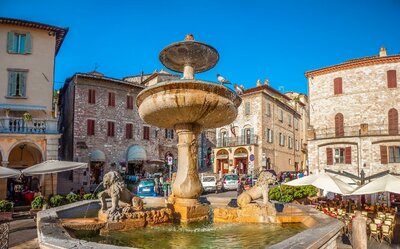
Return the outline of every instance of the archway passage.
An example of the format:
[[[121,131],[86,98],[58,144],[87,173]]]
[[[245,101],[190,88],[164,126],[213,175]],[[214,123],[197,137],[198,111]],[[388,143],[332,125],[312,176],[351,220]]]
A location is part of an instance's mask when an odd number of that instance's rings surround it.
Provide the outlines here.
[[[221,170],[223,174],[230,172],[229,171],[229,154],[227,150],[221,149],[223,150],[219,150],[216,155],[216,165],[217,165],[216,169],[216,173],[219,173]]]
[[[95,189],[102,180],[102,178],[104,174],[104,167],[106,159],[104,152],[100,150],[93,150],[90,154],[90,189],[91,191]]]
[[[23,176],[15,179],[13,178],[8,178],[7,183],[7,198],[14,201],[15,205],[29,205],[33,199],[35,192],[40,191],[40,176]],[[42,162],[43,160],[41,151],[33,144],[29,143],[22,143],[15,146],[10,152],[8,158],[8,167],[21,170],[37,164]]]
[[[244,148],[239,148],[235,150],[234,155],[234,167],[239,174],[247,174],[248,172],[248,153],[246,149]]]

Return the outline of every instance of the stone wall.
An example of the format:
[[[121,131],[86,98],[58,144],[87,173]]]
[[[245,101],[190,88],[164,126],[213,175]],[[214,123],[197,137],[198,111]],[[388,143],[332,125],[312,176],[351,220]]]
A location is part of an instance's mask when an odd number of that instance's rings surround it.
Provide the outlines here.
[[[387,170],[397,173],[400,173],[400,163],[381,164],[380,145],[389,146],[393,145],[400,146],[400,135],[388,135],[388,110],[394,107],[400,113],[400,62],[392,63],[381,63],[364,66],[353,67],[343,70],[332,70],[328,73],[320,75],[309,74],[310,124],[313,129],[309,141],[309,153],[310,171],[320,171],[326,168],[337,170],[345,170],[357,174],[362,168],[368,175]],[[327,157],[326,148],[334,148],[352,146],[352,164],[335,164],[331,166],[326,164]],[[335,117],[336,113],[342,113],[344,118],[344,137],[335,138]],[[397,88],[388,88],[387,76],[387,70],[397,70]],[[334,80],[337,76],[342,78],[342,94],[334,94]],[[367,129],[362,128],[361,124],[367,124]],[[370,60],[378,60],[379,56]]]

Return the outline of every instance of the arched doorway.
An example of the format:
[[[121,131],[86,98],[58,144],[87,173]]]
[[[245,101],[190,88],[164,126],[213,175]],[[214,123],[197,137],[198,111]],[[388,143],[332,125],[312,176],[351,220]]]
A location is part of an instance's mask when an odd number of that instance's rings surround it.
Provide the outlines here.
[[[89,156],[90,162],[90,190],[93,191],[95,190],[102,180],[104,173],[104,168],[106,159],[105,155],[102,151],[97,149],[90,152]],[[72,171],[71,174],[73,174]]]
[[[22,176],[16,179],[10,178],[7,179],[7,198],[14,201],[15,205],[29,205],[33,198],[35,191],[40,191],[40,176]],[[21,170],[40,163],[43,161],[43,157],[41,149],[35,144],[27,142],[23,142],[14,146],[9,153],[8,160],[8,167]]]
[[[221,150],[219,150],[216,155],[216,173],[219,173],[221,170],[223,174],[230,172],[229,171],[229,154],[227,150],[223,149]]]
[[[234,167],[237,173],[238,172],[240,174],[247,174],[248,166],[248,153],[246,149],[244,148],[239,148],[235,150],[234,155]]]
[[[127,155],[127,160],[128,164],[127,171],[127,175],[136,176],[140,176],[145,174],[143,167],[144,163],[147,159],[146,151],[145,150],[142,146],[138,145],[132,145],[132,146],[128,148]]]

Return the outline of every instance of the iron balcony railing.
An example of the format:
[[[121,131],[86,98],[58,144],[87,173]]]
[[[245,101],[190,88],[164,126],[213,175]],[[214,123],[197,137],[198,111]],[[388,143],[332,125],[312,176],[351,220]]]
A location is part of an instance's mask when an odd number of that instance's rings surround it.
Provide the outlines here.
[[[217,139],[217,147],[226,147],[237,146],[248,145],[257,144],[258,142],[258,136],[256,135],[251,135],[249,136],[245,136],[229,137],[225,137],[221,138],[221,137]]]
[[[49,119],[45,120],[41,119],[33,119],[29,121],[25,121],[23,118],[5,117],[0,117],[0,133],[24,134],[58,134],[57,127],[57,119]]]
[[[343,130],[343,134],[336,134],[335,128],[325,129],[314,129],[315,135],[315,139],[324,139],[329,138],[344,137],[365,136],[387,135],[395,135],[400,135],[400,126],[397,129],[399,132],[396,134],[393,131],[389,132],[388,125],[386,124],[384,125],[368,125],[368,129],[362,129],[361,126],[345,126]]]

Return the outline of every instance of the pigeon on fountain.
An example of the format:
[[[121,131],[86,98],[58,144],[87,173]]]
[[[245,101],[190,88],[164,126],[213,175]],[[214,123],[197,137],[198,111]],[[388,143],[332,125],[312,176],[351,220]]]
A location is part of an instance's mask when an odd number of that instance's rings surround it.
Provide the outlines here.
[[[236,92],[238,95],[242,95],[244,92],[244,88],[241,84],[240,86],[235,84],[234,83],[234,88]]]
[[[226,79],[219,74],[217,74],[217,80],[223,85],[227,84],[231,84],[231,82]]]

